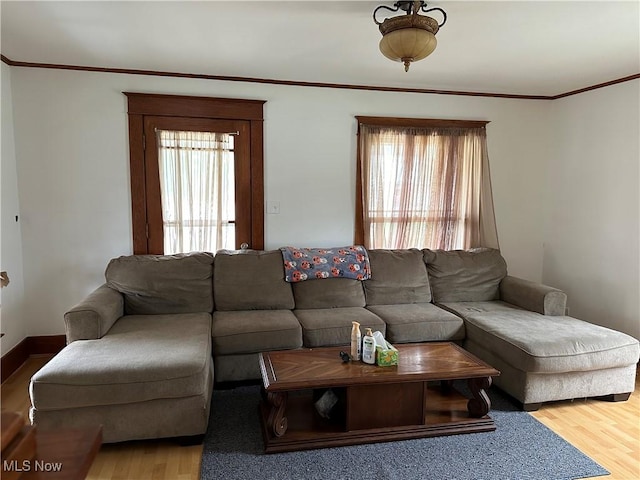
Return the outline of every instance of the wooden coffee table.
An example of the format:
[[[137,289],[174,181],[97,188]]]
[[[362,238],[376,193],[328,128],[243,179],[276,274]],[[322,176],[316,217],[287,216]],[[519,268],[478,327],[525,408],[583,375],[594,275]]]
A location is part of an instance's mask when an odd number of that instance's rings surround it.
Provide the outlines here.
[[[496,426],[488,414],[491,403],[486,391],[491,385],[493,377],[501,373],[452,342],[398,345],[399,365],[391,367],[380,367],[359,362],[342,363],[339,352],[348,350],[348,346],[267,352],[259,354],[263,383],[263,399],[260,410],[266,452],[269,453],[456,434],[494,431]],[[340,399],[328,419],[322,418],[315,410],[314,403],[329,388]],[[452,380],[466,379],[473,398],[467,399],[453,388]]]

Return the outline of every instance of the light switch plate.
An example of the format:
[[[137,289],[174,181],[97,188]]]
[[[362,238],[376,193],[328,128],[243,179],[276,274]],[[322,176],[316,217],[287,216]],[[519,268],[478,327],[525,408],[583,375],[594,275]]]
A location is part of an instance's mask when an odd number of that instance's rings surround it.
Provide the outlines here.
[[[280,212],[280,202],[278,201],[268,201],[267,204],[267,213],[270,214],[279,214]]]

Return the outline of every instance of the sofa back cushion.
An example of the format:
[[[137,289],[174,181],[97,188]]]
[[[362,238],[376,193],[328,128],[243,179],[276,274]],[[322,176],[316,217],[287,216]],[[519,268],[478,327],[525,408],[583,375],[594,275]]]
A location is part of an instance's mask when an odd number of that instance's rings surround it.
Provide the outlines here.
[[[500,299],[499,292],[499,283],[507,274],[507,268],[506,263],[498,250],[485,248],[480,249],[447,251],[441,250],[423,250],[434,302],[476,302],[496,300]]]
[[[214,294],[216,309],[224,311],[284,309],[294,309],[294,302],[291,285],[284,280],[284,266],[282,254],[279,250],[269,251],[228,251],[222,250],[216,253],[214,268]]]
[[[427,303],[431,301],[431,293],[427,271],[423,258],[423,252],[417,249],[395,250],[376,249],[368,251],[371,268],[371,278],[363,282],[366,296],[367,305],[387,305],[421,303]]]
[[[365,298],[361,280],[342,278],[327,278],[325,279],[315,279],[298,282],[292,284],[295,298],[296,309],[311,309],[326,308],[349,307],[365,307]]]
[[[213,255],[205,252],[198,252],[187,254],[165,255],[143,255],[123,256],[110,260],[105,273],[107,285],[123,294],[124,298],[124,313],[131,315],[213,312],[212,273]]]

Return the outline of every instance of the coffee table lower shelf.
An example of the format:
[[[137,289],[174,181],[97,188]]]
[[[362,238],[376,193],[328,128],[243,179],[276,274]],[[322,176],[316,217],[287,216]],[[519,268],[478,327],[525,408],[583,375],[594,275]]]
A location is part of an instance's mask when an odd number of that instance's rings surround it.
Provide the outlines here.
[[[439,384],[431,385],[427,387],[426,401],[424,405],[424,423],[370,428],[347,429],[345,419],[326,420],[320,417],[314,408],[314,396],[312,390],[293,392],[288,395],[286,405],[286,431],[282,436],[276,436],[269,427],[269,416],[272,410],[266,401],[261,402],[259,410],[266,453],[273,453],[391,441],[440,436],[494,431],[496,428],[493,420],[487,415],[477,418],[470,416],[467,405],[469,400],[453,388],[442,389]],[[387,408],[392,409],[395,405],[389,404]]]

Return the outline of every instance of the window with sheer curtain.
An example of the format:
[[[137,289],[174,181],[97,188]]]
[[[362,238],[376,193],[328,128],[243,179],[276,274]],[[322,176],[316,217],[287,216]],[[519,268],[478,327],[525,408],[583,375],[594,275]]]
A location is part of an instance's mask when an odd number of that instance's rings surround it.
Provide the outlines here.
[[[229,134],[205,132],[157,130],[159,167],[164,236],[164,254],[170,254],[179,252],[202,251],[214,252],[220,249],[233,249],[235,240],[234,165],[234,137]]]
[[[487,247],[498,248],[498,243],[493,206],[486,139],[485,122],[443,121],[408,119],[393,119],[358,117],[359,122],[358,167],[356,241],[368,248],[427,248],[448,250]]]

